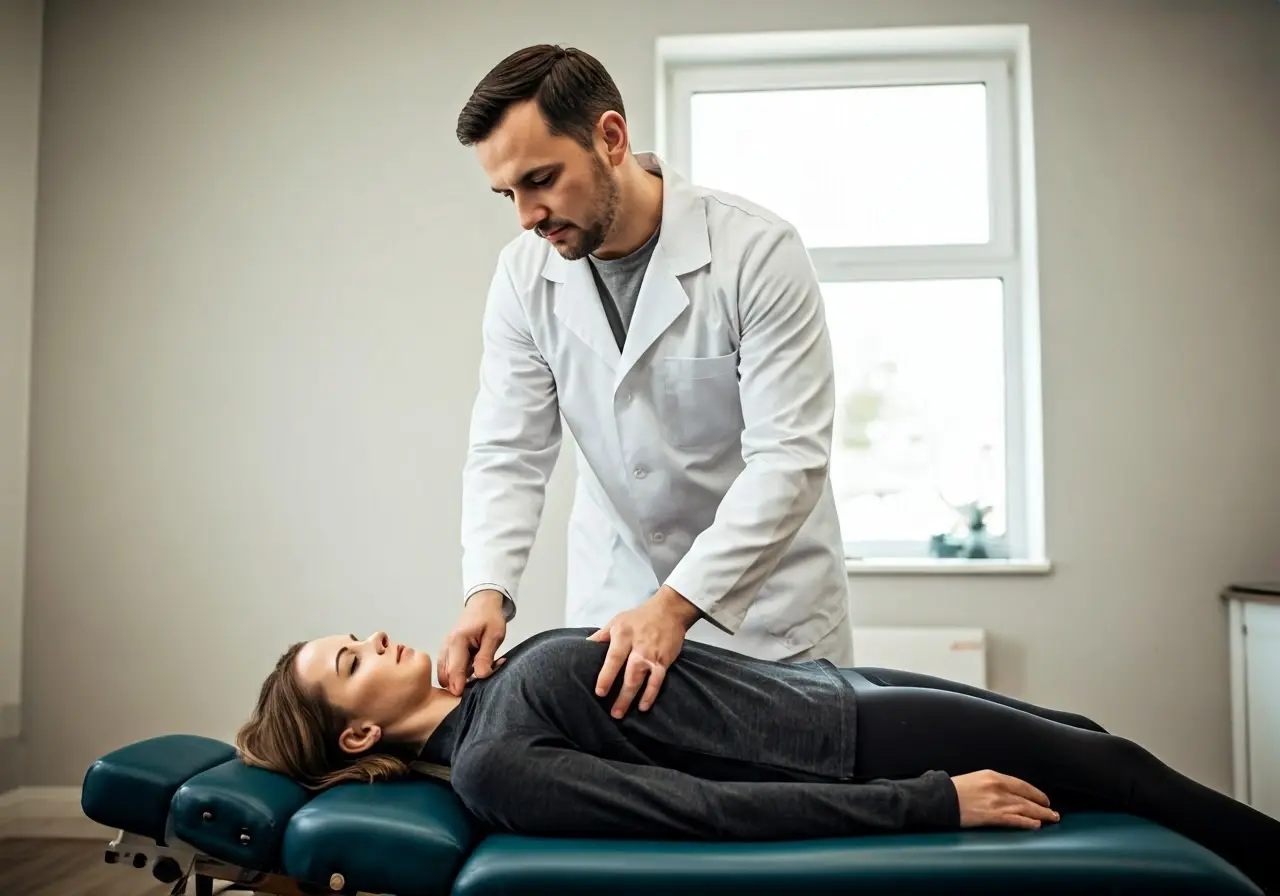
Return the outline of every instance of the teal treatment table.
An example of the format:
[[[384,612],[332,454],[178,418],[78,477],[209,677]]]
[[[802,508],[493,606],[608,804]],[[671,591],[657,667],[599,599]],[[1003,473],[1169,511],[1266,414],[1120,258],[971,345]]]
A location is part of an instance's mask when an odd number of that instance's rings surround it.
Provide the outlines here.
[[[105,860],[129,869],[147,869],[176,893],[213,894],[215,881],[231,881],[242,890],[281,894],[369,893],[402,896],[468,896],[606,893],[610,896],[668,894],[801,894],[920,894],[924,893],[1227,894],[1258,896],[1261,892],[1237,870],[1202,847],[1160,826],[1124,814],[1064,814],[1061,823],[1035,831],[976,829],[945,833],[868,835],[816,840],[708,843],[704,842],[543,838],[486,832],[467,812],[446,783],[428,779],[341,785],[316,795],[281,775],[244,765],[229,744],[202,736],[176,734],[147,739],[112,751],[91,764],[82,783],[82,809],[90,819],[120,832],[105,848]]]

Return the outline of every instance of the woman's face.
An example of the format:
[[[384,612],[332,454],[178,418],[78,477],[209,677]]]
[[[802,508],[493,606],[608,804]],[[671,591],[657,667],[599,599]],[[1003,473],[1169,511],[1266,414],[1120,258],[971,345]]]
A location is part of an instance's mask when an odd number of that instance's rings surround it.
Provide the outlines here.
[[[296,659],[298,674],[304,687],[318,689],[330,704],[346,716],[349,725],[340,738],[341,747],[358,754],[384,737],[396,742],[406,733],[406,727],[432,696],[433,670],[430,655],[392,641],[384,631],[360,641],[355,635],[334,635],[310,641],[300,651]]]

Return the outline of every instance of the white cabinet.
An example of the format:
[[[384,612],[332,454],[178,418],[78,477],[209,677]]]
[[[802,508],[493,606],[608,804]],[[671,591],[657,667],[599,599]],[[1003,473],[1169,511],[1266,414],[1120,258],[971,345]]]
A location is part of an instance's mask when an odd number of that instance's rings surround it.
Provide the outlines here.
[[[1261,586],[1237,586],[1226,591],[1223,597],[1228,601],[1229,619],[1234,796],[1272,817],[1280,818],[1280,584]]]

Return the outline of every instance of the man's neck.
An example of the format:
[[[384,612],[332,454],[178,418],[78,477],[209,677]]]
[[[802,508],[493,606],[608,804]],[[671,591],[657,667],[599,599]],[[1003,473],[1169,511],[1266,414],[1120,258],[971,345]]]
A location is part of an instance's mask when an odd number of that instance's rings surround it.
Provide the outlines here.
[[[663,205],[663,179],[641,166],[633,155],[628,157],[621,170],[621,197],[614,231],[594,254],[598,258],[605,260],[620,258],[630,254],[645,244],[661,224]]]

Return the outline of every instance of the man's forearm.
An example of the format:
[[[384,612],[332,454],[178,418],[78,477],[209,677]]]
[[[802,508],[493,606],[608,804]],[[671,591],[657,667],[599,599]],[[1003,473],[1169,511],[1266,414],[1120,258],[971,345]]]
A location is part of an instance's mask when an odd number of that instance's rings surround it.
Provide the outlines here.
[[[510,448],[500,454],[484,448],[475,454],[464,472],[461,527],[463,586],[467,592],[481,586],[515,596],[534,543],[545,499],[545,486],[549,472],[541,463],[533,462]]]
[[[463,471],[461,537],[464,590],[493,585],[514,599],[537,532],[545,500],[545,489],[560,450],[561,430],[556,383],[549,367],[533,341],[515,290],[500,262],[492,280],[483,323],[483,350],[479,374],[479,387],[472,411],[467,459]]]

